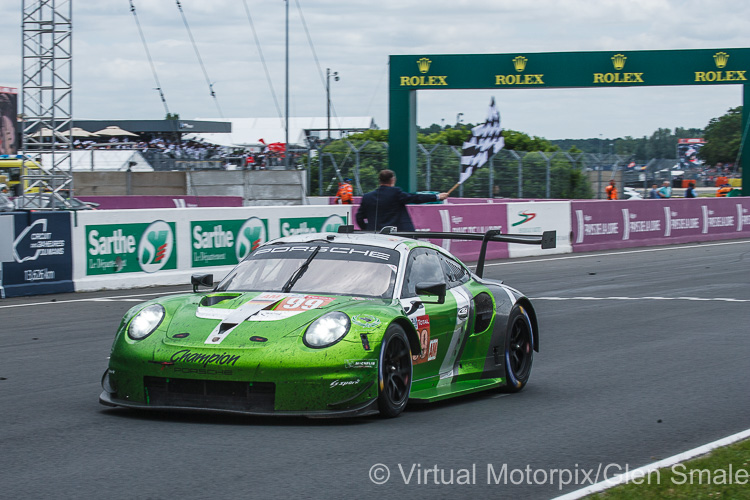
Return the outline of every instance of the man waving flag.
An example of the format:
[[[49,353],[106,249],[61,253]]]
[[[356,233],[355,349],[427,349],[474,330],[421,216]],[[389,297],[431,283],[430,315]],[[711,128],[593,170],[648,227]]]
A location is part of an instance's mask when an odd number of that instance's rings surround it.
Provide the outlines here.
[[[487,117],[485,123],[472,128],[472,135],[469,141],[463,143],[461,161],[461,172],[458,182],[449,192],[456,188],[471,176],[476,168],[480,168],[485,165],[491,155],[494,155],[504,147],[504,140],[502,136],[502,129],[500,125],[500,116],[493,97],[491,101]]]

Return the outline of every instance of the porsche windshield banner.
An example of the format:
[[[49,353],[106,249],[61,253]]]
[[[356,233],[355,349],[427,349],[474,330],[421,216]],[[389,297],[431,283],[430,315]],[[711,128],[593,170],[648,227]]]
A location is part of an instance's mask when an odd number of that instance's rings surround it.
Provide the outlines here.
[[[399,255],[397,251],[385,248],[351,244],[331,244],[320,240],[308,243],[266,246],[254,252],[252,259],[274,259],[282,257],[286,259],[292,258],[305,259],[317,250],[316,258],[323,260],[340,260],[366,262],[373,262],[394,265],[398,265]]]
[[[177,269],[177,257],[175,233],[175,223],[158,220],[151,223],[118,224],[86,226],[86,275],[93,275],[140,272],[155,272],[165,269]]]

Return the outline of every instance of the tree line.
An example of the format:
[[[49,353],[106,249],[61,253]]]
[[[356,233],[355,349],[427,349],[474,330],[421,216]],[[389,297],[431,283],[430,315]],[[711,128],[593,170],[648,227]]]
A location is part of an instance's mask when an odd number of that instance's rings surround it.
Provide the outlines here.
[[[491,179],[487,168],[479,169],[463,186],[470,196],[487,196],[491,180],[494,188],[493,196],[516,197],[518,182],[522,183],[524,197],[544,197],[547,191],[546,181],[548,168],[550,173],[550,198],[590,198],[593,192],[580,164],[570,160],[571,156],[557,153],[583,153],[624,156],[638,164],[643,164],[654,158],[672,159],[677,157],[677,141],[682,138],[704,138],[707,144],[700,150],[700,158],[710,165],[735,162],[741,142],[740,130],[742,106],[729,110],[725,115],[711,119],[705,129],[689,128],[659,128],[650,136],[634,137],[551,140],[508,129],[504,129],[505,149],[493,161],[493,175]],[[388,153],[383,144],[388,142],[388,130],[367,130],[323,145],[315,154],[315,167],[311,172],[311,193],[319,193],[321,176],[324,195],[336,190],[336,180],[345,177],[354,178],[356,165],[360,186],[364,192],[377,187],[377,173],[388,166]],[[419,188],[442,192],[451,188],[457,180],[460,151],[463,142],[470,138],[473,123],[442,127],[436,124],[418,129],[417,141],[422,147],[417,155],[418,165],[417,175]],[[508,156],[517,153],[513,158],[523,155],[523,173],[520,180],[516,161]],[[322,169],[322,175],[316,175],[318,168]],[[350,145],[359,151],[354,153]]]

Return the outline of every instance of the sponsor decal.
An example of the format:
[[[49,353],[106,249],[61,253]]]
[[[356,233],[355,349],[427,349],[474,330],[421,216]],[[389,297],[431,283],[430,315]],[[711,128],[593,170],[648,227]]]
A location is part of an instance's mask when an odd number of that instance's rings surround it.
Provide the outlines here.
[[[244,222],[238,231],[236,240],[235,251],[235,255],[238,262],[243,260],[252,252],[268,240],[267,219],[261,219],[256,217],[252,217]]]
[[[303,234],[326,232],[336,232],[339,226],[346,224],[344,220],[340,215],[333,215],[326,217],[289,218],[280,218],[280,232],[281,236],[287,236]]]
[[[438,339],[430,339],[430,322],[428,314],[423,316],[417,316],[414,321],[421,346],[421,353],[417,355],[412,355],[412,364],[419,364],[436,359],[438,346]]]
[[[151,223],[118,224],[86,226],[86,275],[95,275],[138,272],[156,272],[163,269],[176,269],[177,265],[175,233],[175,222],[156,221]]]
[[[377,360],[373,359],[369,359],[365,360],[345,360],[345,367],[351,369],[370,369],[377,368]]]
[[[72,292],[72,254],[71,219],[70,212],[42,213],[35,212],[0,215],[0,298],[43,293]]]
[[[208,353],[198,353],[194,352],[189,349],[183,349],[175,353],[170,357],[170,361],[175,363],[179,362],[201,364],[204,368],[208,365],[221,365],[234,366],[236,361],[240,359],[241,355],[231,355],[225,352],[221,354],[216,353],[212,354]]]
[[[230,375],[234,374],[232,370],[227,370],[204,368],[197,368],[177,367],[173,367],[174,373],[196,374],[213,375]]]
[[[619,230],[619,223],[615,222],[596,223],[592,223],[593,217],[589,215],[584,215],[582,211],[578,210],[576,213],[578,217],[579,225],[579,234],[577,242],[581,243],[583,235],[588,236],[598,236],[603,235],[618,234]]]
[[[326,254],[346,256],[348,260],[354,260],[371,261],[369,260],[384,261],[397,260],[397,252],[387,253],[380,251],[350,247],[332,246],[322,245],[316,258]],[[274,254],[283,254],[299,252],[306,253],[313,252],[318,246],[314,245],[310,246],[306,245],[291,245],[287,246],[269,246],[261,248],[254,252],[254,256],[269,258],[274,258]]]
[[[253,251],[267,241],[267,220],[254,217],[245,220],[191,221],[191,259],[193,267],[217,266],[222,265],[235,265],[244,259]]]
[[[276,302],[285,298],[288,297],[288,294],[271,292],[265,292],[260,294],[253,298],[250,302]]]
[[[168,261],[173,252],[175,245],[175,237],[173,227],[164,221],[156,221],[147,227],[140,239],[138,250],[139,262],[142,270],[150,273],[155,272],[163,268]]]
[[[523,210],[516,215],[522,219],[512,224],[512,228],[513,227],[519,226],[528,222],[534,219],[537,215],[538,214],[531,212],[526,211],[528,210]]]
[[[430,361],[435,360],[437,356],[438,344],[438,339],[432,339],[430,342],[428,357],[428,361]]]
[[[417,67],[422,76],[400,76],[400,86],[447,86],[447,75],[435,76],[426,75],[429,71],[432,61],[426,57],[422,57],[416,61]]]
[[[624,69],[627,60],[627,56],[618,53],[613,55],[611,59],[613,66],[617,73],[593,73],[593,83],[598,84],[610,84],[614,83],[618,84],[627,83],[645,83],[643,79],[643,73],[619,72]]]
[[[525,71],[528,60],[529,59],[521,54],[512,60],[516,74],[495,75],[495,86],[501,86],[524,85],[544,85],[544,74],[519,74]]]
[[[713,210],[707,210],[707,216],[706,220],[708,228],[719,227],[733,227],[735,224],[735,216],[731,215],[725,216],[715,216]]]
[[[718,71],[696,71],[694,81],[697,82],[740,82],[747,81],[746,70],[733,70],[722,71],[727,65],[731,56],[725,52],[718,52],[712,56]]]
[[[312,296],[298,295],[285,295],[281,301],[273,307],[273,310],[261,310],[246,319],[248,321],[276,321],[293,317],[304,312],[326,306],[336,299],[330,297]]]
[[[361,314],[352,317],[351,319],[352,323],[362,327],[369,328],[374,328],[380,325],[381,323],[379,319],[371,315],[365,314]]]
[[[25,228],[13,242],[13,253],[14,259],[18,264],[28,261],[34,261],[43,256],[54,255],[65,255],[65,251],[66,243],[65,239],[54,238],[51,228],[48,232],[48,219],[37,219],[30,225]]]
[[[664,236],[667,237],[672,235],[672,231],[689,230],[700,229],[700,217],[680,217],[679,214],[676,210],[672,210],[670,206],[664,206],[664,211],[666,223],[665,224],[665,231]]]
[[[217,319],[225,321],[235,326],[223,328],[219,325],[214,333],[206,340],[205,344],[218,344],[230,333],[236,325],[244,321],[276,321],[286,319],[310,310],[326,306],[335,300],[336,298],[312,295],[290,294],[270,292],[265,292],[246,302],[236,309],[218,309],[207,307],[198,307],[196,311],[196,317],[207,319]]]
[[[302,312],[326,306],[335,299],[331,297],[309,296],[293,296],[283,299],[274,309],[275,311],[292,312]]]
[[[630,209],[626,208],[622,209],[623,219],[623,233],[622,240],[630,240],[631,234],[651,232],[661,232],[662,228],[662,222],[660,219],[644,220],[638,220],[638,214],[630,211]]]
[[[342,380],[338,379],[331,382],[329,387],[332,388],[337,387],[352,386],[357,385],[361,382],[359,378],[356,379],[350,380]]]

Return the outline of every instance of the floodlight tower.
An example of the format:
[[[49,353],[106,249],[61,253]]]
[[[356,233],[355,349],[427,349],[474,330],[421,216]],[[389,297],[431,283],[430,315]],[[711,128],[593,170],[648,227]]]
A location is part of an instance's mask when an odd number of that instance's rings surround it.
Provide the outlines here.
[[[24,208],[42,207],[42,193],[46,191],[63,202],[73,194],[72,157],[72,0],[23,0],[22,37],[22,129],[23,133],[22,152],[34,159],[40,159],[42,168],[22,168],[22,185],[24,189],[21,203]]]

